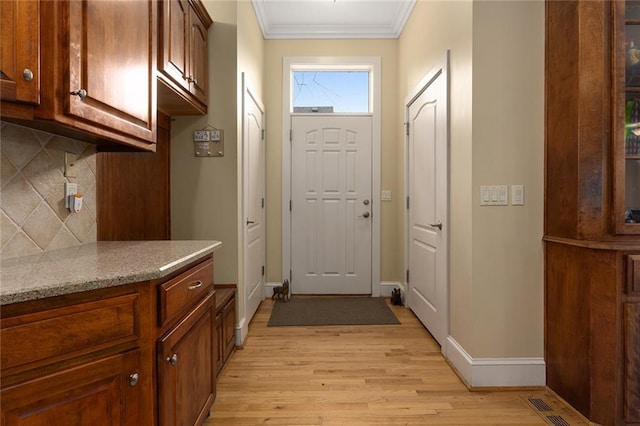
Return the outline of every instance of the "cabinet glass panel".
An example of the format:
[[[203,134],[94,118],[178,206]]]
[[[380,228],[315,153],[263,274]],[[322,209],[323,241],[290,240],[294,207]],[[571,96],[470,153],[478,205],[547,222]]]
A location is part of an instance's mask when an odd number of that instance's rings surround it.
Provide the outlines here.
[[[640,1],[627,1],[625,5],[624,39],[625,47],[625,99],[624,112],[625,117],[624,150],[624,220],[626,224],[640,223]]]

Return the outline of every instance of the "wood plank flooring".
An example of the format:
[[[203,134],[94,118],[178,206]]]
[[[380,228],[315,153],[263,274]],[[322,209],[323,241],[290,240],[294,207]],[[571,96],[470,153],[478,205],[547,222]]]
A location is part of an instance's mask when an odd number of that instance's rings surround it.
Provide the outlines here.
[[[248,338],[243,349],[238,349],[221,373],[217,388],[217,397],[206,425],[427,425],[436,424],[459,425],[538,425],[553,424],[544,419],[550,414],[559,415],[570,425],[588,424],[547,391],[470,392],[452,370],[441,355],[439,346],[410,311],[402,307],[391,307],[402,324],[398,325],[371,326],[266,327],[273,304],[270,300],[264,300],[250,325]],[[531,397],[544,400],[555,411],[542,414],[527,401]]]

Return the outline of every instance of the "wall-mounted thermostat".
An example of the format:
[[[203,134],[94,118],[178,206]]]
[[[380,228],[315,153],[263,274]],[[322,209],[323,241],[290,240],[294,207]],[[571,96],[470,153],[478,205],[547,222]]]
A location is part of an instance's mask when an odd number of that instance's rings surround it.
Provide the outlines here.
[[[224,157],[224,131],[216,128],[209,129],[197,130],[193,132],[194,152],[196,157]]]

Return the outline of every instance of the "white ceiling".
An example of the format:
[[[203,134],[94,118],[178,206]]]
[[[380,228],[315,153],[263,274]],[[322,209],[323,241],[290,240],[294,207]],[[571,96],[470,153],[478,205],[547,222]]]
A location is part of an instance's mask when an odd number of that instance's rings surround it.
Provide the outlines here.
[[[353,38],[398,38],[415,4],[416,0],[251,0],[265,39]]]

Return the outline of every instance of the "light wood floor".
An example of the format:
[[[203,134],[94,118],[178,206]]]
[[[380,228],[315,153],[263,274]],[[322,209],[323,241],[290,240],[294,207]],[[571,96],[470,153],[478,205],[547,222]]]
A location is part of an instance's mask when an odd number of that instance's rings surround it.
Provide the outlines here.
[[[402,325],[388,326],[272,327],[266,326],[273,304],[269,299],[263,302],[250,325],[248,338],[243,349],[237,350],[220,375],[217,388],[217,397],[206,425],[412,425],[433,424],[466,425],[506,424],[517,425],[551,425],[527,400],[531,397],[542,399],[555,411],[544,415],[559,415],[570,425],[587,424],[547,391],[469,392],[441,355],[438,345],[409,310],[401,307],[392,307]]]

